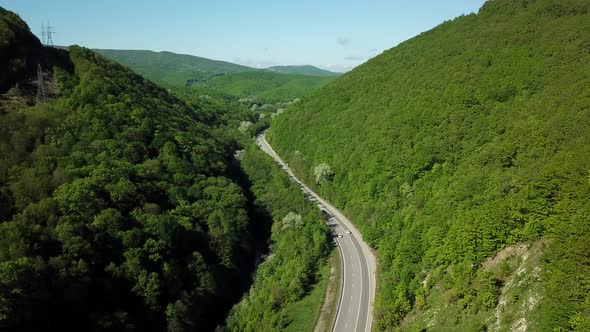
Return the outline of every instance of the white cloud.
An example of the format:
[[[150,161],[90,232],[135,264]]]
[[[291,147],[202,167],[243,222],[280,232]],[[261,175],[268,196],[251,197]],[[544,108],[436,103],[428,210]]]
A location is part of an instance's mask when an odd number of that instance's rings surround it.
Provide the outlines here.
[[[347,38],[342,37],[338,37],[336,41],[338,45],[342,46],[346,46],[350,44],[351,42],[351,40]]]

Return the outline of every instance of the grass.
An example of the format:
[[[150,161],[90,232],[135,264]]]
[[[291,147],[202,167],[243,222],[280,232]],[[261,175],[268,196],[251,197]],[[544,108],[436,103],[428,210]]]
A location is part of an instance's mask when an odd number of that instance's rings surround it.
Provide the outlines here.
[[[318,281],[311,290],[302,300],[292,303],[287,306],[287,311],[291,322],[284,331],[292,332],[314,331],[316,324],[320,318],[330,279],[330,274],[331,266],[334,265],[337,270],[335,274],[339,276],[339,254],[333,254],[331,259],[327,260],[320,268],[317,275]],[[329,301],[333,302],[333,305],[329,305],[325,313],[321,315],[323,319],[334,316],[337,303],[337,296],[330,296]],[[329,288],[339,290],[339,285]],[[335,278],[335,281],[339,283],[341,278]],[[331,318],[329,328],[331,328]]]
[[[329,283],[327,289],[323,307],[316,326],[316,332],[331,332],[334,326],[340,299],[342,278],[342,261],[339,249],[335,250],[332,256],[332,268]]]

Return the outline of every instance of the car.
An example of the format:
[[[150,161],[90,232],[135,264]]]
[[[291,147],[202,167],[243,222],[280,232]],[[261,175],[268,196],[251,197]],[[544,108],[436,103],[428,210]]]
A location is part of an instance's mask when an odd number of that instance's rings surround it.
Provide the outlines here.
[[[337,234],[338,238],[342,238],[344,236],[341,234]]]
[[[347,234],[351,234],[352,232],[349,230],[346,231]]]

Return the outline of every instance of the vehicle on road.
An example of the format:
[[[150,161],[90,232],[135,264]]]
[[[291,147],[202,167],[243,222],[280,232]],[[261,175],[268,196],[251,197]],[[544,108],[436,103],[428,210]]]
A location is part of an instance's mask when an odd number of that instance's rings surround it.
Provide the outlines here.
[[[328,213],[330,218],[323,217],[330,230],[334,245],[339,247],[343,263],[342,267],[343,283],[348,282],[348,286],[342,288],[339,305],[334,324],[333,331],[351,332],[355,331],[371,331],[372,317],[372,308],[374,299],[375,285],[374,281],[375,273],[374,258],[367,245],[361,238],[356,239],[349,229],[355,229],[349,220],[328,203],[324,204],[322,199],[295,177],[288,168],[288,164],[282,162],[280,158],[266,141],[263,132],[259,135],[259,144],[263,150],[273,157],[279,164],[285,167],[290,179],[301,187],[302,192],[311,196],[308,200],[313,202],[322,210],[321,214]],[[350,241],[342,239],[345,231],[349,235]],[[352,251],[358,255],[344,255]],[[355,283],[358,287],[352,287]],[[360,264],[356,263],[360,260]]]

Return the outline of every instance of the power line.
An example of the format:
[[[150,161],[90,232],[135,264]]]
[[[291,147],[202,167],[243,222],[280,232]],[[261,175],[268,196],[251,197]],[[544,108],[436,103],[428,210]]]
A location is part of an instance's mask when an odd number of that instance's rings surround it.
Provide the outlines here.
[[[41,25],[41,41],[44,46],[50,47],[54,47],[54,44],[52,36],[55,34],[54,27],[51,26],[48,21],[47,26],[44,24]]]
[[[46,42],[46,46],[53,47],[54,45],[53,41],[52,36],[56,32],[52,29],[55,27],[50,26],[49,22],[46,28],[47,39]]]
[[[41,27],[41,38],[42,36],[41,41],[44,46],[45,45],[47,44],[46,35],[46,29],[44,24],[42,24]]]

